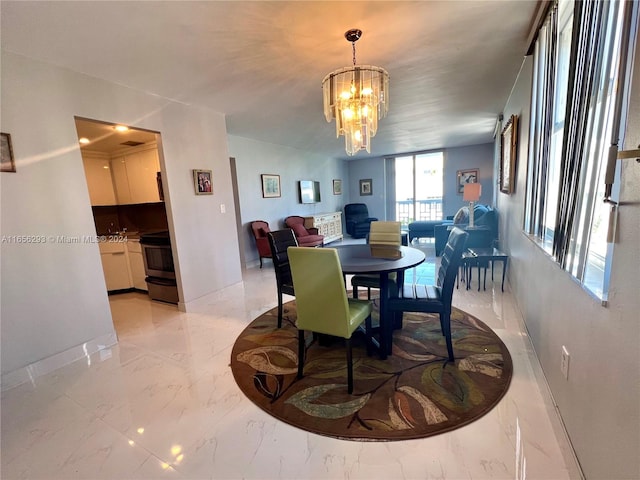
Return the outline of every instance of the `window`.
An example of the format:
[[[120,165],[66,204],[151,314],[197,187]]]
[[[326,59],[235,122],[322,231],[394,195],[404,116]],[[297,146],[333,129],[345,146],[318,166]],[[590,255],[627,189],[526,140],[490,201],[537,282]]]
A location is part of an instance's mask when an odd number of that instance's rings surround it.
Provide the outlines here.
[[[396,200],[395,217],[405,227],[414,220],[442,220],[443,172],[443,152],[433,152],[433,153],[413,155],[395,158],[394,166],[395,172],[395,196]]]
[[[604,202],[604,177],[610,143],[622,145],[621,133],[626,111],[621,100],[629,78],[620,67],[625,65],[630,54],[623,39],[635,36],[637,25],[637,2],[612,1],[608,2],[576,2],[561,0],[553,5],[544,24],[539,31],[535,46],[526,206],[524,227],[557,262],[599,298],[606,301],[610,258],[613,249],[606,242],[609,208]]]

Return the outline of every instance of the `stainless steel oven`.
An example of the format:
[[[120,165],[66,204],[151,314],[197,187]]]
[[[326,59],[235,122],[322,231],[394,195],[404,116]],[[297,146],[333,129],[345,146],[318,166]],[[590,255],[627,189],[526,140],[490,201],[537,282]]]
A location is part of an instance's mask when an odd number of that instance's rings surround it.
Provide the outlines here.
[[[145,280],[147,284],[149,294],[152,299],[178,304],[178,296],[175,271],[172,257],[170,237],[168,231],[160,231],[141,235],[140,239],[146,276]]]

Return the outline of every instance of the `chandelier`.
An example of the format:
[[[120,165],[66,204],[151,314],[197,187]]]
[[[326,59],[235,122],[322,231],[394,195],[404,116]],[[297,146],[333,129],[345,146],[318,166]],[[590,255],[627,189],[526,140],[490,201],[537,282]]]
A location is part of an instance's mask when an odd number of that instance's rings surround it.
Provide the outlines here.
[[[375,136],[379,120],[385,117],[388,111],[389,103],[389,75],[385,69],[369,65],[356,65],[355,42],[362,36],[362,30],[352,29],[345,33],[345,38],[352,43],[353,57],[353,66],[341,68],[330,73],[322,80],[325,119],[330,123],[335,117],[336,123],[336,136],[345,135],[345,147],[347,155],[352,156],[362,149],[370,153],[371,138]]]

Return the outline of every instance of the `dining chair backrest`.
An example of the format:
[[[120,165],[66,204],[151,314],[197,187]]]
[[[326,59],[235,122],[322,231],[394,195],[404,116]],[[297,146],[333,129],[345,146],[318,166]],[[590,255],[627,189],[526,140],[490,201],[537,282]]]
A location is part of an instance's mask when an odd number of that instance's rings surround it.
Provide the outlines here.
[[[401,223],[394,221],[372,221],[370,227],[370,231],[368,239],[369,244],[401,246]]]
[[[441,297],[444,304],[449,306],[450,311],[455,281],[468,236],[468,233],[456,227],[452,229],[442,254],[441,261],[436,280],[436,286],[441,289]]]
[[[289,261],[287,249],[291,246],[298,246],[295,235],[291,229],[284,229],[270,232],[269,231],[268,236],[277,283],[280,285],[292,285],[292,281]]]
[[[288,254],[296,296],[297,314],[297,327],[301,330],[310,330],[318,333],[350,338],[351,334],[349,327],[349,307],[344,280],[337,252],[335,248],[322,248],[288,247]]]

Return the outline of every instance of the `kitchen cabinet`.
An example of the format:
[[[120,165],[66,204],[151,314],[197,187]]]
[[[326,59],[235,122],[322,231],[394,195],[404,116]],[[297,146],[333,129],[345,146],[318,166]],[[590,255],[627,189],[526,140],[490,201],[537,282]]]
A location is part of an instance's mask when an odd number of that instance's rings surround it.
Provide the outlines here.
[[[132,287],[141,290],[147,291],[148,289],[145,279],[146,277],[141,247],[139,239],[128,239],[127,244],[127,248],[129,259],[129,264],[131,276],[131,281]]]
[[[146,278],[141,246],[139,238],[128,238],[120,237],[123,241],[113,242],[101,242],[99,246],[105,279],[108,291],[121,290],[135,288],[141,290],[147,291],[148,289],[145,279]]]
[[[118,204],[123,205],[129,204],[152,203],[161,201],[159,195],[157,179],[157,172],[160,171],[159,159],[156,144],[132,152],[122,153],[114,155],[111,160],[113,181]]]
[[[317,228],[320,235],[324,235],[324,245],[343,238],[342,225],[342,212],[336,212],[314,214],[309,216],[305,216],[305,224],[304,226],[308,228],[313,227]]]
[[[117,203],[112,180],[111,164],[109,155],[96,152],[85,152],[83,155],[83,164],[92,207],[93,206],[116,205]]]
[[[131,279],[129,271],[129,262],[126,247],[126,243],[122,242],[100,242],[99,246],[104,275],[108,291],[119,290],[131,288]]]
[[[122,205],[131,204],[131,196],[129,188],[129,183],[126,166],[126,160],[125,156],[114,156],[111,160],[113,182],[117,199],[117,203]]]

